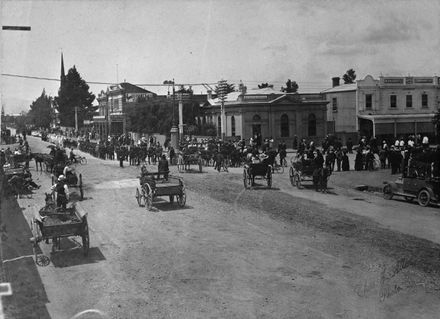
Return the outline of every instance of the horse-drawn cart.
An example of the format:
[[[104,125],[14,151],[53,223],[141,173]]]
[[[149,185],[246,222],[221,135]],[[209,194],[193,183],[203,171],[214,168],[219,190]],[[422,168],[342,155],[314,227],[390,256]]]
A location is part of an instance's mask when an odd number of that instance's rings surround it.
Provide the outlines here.
[[[201,154],[201,153],[197,147],[189,147],[178,154],[178,168],[179,172],[189,171],[191,166],[191,165],[195,165],[198,167],[198,171],[201,173],[202,172],[203,164],[203,160]]]
[[[35,216],[32,220],[30,224],[33,237],[31,239],[33,246],[34,254],[36,262],[38,261],[38,243],[44,240],[47,244],[51,238],[52,241],[52,250],[61,249],[61,238],[76,236],[82,237],[82,246],[84,255],[87,256],[90,244],[87,218],[87,214],[74,205],[66,209],[56,208],[54,204],[47,205],[39,211],[41,217],[37,219]]]
[[[302,182],[307,181],[312,181],[313,183],[313,174],[316,168],[312,161],[310,160],[301,160],[301,159],[296,161],[292,161],[291,166],[289,170],[289,175],[290,181],[292,186],[296,186],[298,188],[302,188]]]
[[[247,189],[255,185],[255,179],[265,179],[267,183],[267,187],[271,189],[272,183],[272,166],[266,163],[249,163],[244,165],[243,174],[243,179],[244,187]]]
[[[169,196],[170,203],[172,203],[176,197],[179,207],[184,207],[186,202],[186,194],[183,179],[175,176],[169,176],[165,179],[159,177],[164,173],[147,172],[140,179],[140,189],[136,187],[136,199],[139,206],[144,206],[150,211],[152,207],[154,198],[162,196]]]

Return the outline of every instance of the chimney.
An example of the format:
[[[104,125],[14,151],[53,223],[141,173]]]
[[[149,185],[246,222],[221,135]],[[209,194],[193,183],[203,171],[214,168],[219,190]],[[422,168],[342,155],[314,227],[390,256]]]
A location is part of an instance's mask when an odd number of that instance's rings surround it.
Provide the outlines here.
[[[335,87],[340,85],[340,77],[333,77],[332,80],[332,87]]]
[[[208,99],[212,99],[212,90],[207,90],[207,97]]]

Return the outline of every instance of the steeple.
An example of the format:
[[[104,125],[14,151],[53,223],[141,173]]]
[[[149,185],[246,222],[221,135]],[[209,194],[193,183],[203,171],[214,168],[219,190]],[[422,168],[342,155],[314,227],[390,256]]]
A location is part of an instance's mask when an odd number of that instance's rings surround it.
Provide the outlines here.
[[[60,78],[61,84],[60,86],[62,86],[64,82],[66,77],[65,78],[64,64],[63,57],[63,53],[61,53],[61,74]]]

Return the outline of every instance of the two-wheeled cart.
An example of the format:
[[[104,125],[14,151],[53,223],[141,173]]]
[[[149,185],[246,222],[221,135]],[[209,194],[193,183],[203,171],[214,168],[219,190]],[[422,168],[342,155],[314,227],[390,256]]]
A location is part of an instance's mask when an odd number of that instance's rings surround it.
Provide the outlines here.
[[[154,198],[162,196],[168,196],[171,203],[172,203],[176,197],[179,207],[184,207],[186,202],[186,195],[184,183],[182,178],[170,175],[167,178],[163,177],[163,173],[149,172],[143,175],[140,179],[140,188],[136,188],[136,199],[139,206],[143,206],[150,210],[152,209]]]
[[[57,208],[53,205],[44,207],[40,211],[41,219],[33,218],[30,223],[32,234],[31,242],[33,243],[33,248],[35,260],[37,263],[38,253],[37,251],[39,243],[43,241],[47,243],[52,239],[52,251],[59,250],[61,249],[61,238],[76,236],[82,237],[82,246],[84,255],[87,257],[90,245],[89,230],[87,219],[87,213],[80,210],[74,205],[65,209]]]

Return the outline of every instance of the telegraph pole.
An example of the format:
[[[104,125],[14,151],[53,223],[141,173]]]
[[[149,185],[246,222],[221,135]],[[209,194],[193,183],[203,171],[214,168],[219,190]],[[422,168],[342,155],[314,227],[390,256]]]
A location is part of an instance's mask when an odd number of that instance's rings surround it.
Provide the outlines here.
[[[2,25],[2,30],[17,31],[30,31],[32,27],[28,26],[10,26],[4,25],[3,27]],[[2,60],[3,62],[3,50],[2,45],[3,41],[1,33],[0,35],[0,74],[4,73],[3,72],[2,65],[3,65]],[[2,127],[2,116],[0,113],[0,145],[2,142],[1,133],[3,132]],[[2,92],[0,92],[0,108],[4,109],[3,108],[2,99]],[[2,314],[1,299],[0,302],[0,319],[2,318]],[[0,80],[0,88],[1,86],[1,78]]]
[[[218,97],[221,103],[221,140],[224,141],[226,132],[225,131],[226,125],[225,120],[226,122],[225,115],[225,110],[224,103],[227,96],[227,81],[225,80],[220,80],[218,83]]]

